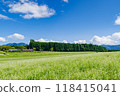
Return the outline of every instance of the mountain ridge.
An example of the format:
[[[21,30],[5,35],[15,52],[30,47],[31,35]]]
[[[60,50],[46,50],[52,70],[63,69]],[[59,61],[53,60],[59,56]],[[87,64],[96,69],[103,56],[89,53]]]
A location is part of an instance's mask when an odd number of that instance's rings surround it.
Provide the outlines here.
[[[9,43],[2,46],[8,45],[11,46],[15,45],[20,46],[26,46],[28,44],[24,43]]]
[[[99,45],[103,47],[104,47],[108,50],[120,50],[120,45]]]

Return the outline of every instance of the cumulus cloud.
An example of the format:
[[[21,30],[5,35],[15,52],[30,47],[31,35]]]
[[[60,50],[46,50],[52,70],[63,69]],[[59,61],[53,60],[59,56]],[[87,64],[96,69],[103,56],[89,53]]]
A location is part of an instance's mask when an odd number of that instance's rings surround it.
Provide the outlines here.
[[[36,40],[34,41],[41,42],[56,42],[63,43],[67,43],[67,41],[65,40],[61,41],[57,41],[45,39],[41,38],[42,39]]]
[[[115,21],[115,24],[118,25],[120,25],[120,17],[119,15]]]
[[[120,40],[120,32],[119,32],[112,34],[112,38],[119,40]]]
[[[113,35],[107,36],[98,37],[100,36],[94,36],[90,41],[90,43],[100,45],[115,45],[120,43],[120,32],[116,32],[116,33],[111,34]]]
[[[48,40],[46,39],[42,39],[42,38],[38,40],[36,40],[34,41],[41,42],[48,42]]]
[[[111,37],[113,36],[106,36],[98,37],[100,36],[95,36],[89,41],[93,44],[100,45],[114,45],[118,43],[118,41],[116,41]]]
[[[12,19],[4,15],[0,14],[0,19],[9,20],[10,20]]]
[[[1,37],[0,38],[0,42],[5,42],[7,40],[5,38]]]
[[[16,33],[15,34],[8,36],[8,38],[17,39],[24,39],[25,38],[24,35],[23,35]]]
[[[46,5],[38,5],[38,3],[27,0],[21,0],[21,2],[18,2],[13,4],[9,4],[10,10],[9,8],[9,12],[14,13],[21,13],[21,15],[19,15],[26,19],[37,18],[44,18],[49,17],[55,14],[55,10],[50,8]]]
[[[58,41],[49,40],[41,38],[42,39],[36,40],[34,41],[41,42],[56,42]]]
[[[78,43],[79,44],[85,44],[86,42],[86,40],[77,40],[79,41],[74,41],[75,45],[76,44]]]
[[[62,0],[67,3],[70,1],[66,0]]]

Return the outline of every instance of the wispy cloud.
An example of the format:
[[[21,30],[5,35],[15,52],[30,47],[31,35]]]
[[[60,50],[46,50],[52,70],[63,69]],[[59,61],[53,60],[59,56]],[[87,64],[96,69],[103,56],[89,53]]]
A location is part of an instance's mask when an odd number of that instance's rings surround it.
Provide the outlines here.
[[[6,10],[4,9],[1,10],[6,13]]]
[[[8,20],[12,20],[12,19],[4,15],[0,14],[0,19]]]
[[[66,0],[62,0],[67,3],[70,1]]]

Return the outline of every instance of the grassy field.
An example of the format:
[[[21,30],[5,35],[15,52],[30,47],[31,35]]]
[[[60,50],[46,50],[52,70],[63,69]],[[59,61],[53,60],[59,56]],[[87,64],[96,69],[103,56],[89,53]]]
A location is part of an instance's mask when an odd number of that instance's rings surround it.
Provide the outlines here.
[[[89,52],[23,52],[19,53],[15,52],[12,53],[8,52],[5,56],[1,51],[0,53],[0,79],[3,80],[120,80],[120,52],[103,53]]]

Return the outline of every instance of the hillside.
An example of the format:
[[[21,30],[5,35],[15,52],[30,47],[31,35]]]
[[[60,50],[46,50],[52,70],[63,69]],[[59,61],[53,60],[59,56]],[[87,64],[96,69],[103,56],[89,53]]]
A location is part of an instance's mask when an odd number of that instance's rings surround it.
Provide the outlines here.
[[[12,45],[21,46],[26,46],[28,44],[22,43],[9,43],[4,45],[14,46]]]
[[[101,45],[101,46],[106,48],[108,50],[120,50],[120,45]]]

